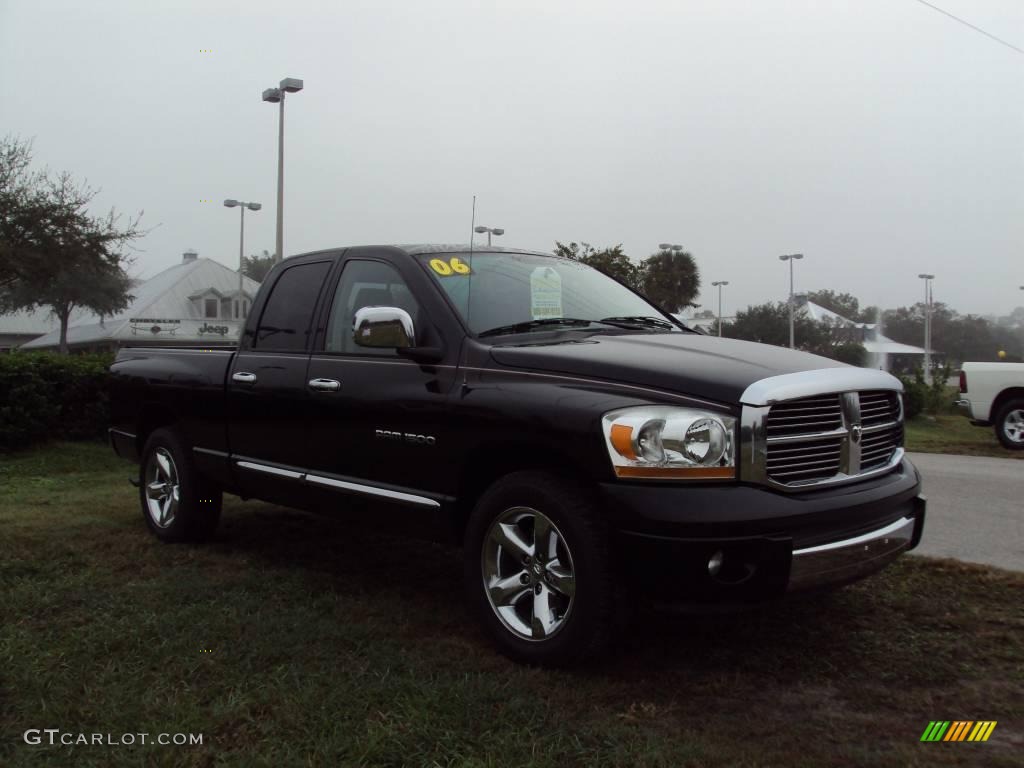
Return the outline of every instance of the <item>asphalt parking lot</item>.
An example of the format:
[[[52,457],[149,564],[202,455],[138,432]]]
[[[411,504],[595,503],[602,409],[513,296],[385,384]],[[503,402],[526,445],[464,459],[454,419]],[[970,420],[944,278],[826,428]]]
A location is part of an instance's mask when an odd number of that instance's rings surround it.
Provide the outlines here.
[[[915,554],[946,557],[1024,572],[1024,462],[1019,460],[970,456],[911,453],[910,458],[923,475],[924,494],[928,497],[927,521],[923,539]]]

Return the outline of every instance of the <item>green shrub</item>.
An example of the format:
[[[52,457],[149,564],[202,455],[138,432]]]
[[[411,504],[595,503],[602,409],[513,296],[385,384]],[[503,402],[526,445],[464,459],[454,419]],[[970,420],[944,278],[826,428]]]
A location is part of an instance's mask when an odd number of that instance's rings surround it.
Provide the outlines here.
[[[927,387],[922,378],[920,382],[909,378],[905,376],[899,376],[904,385],[904,414],[906,419],[911,419],[916,417],[922,413],[925,407],[926,399],[926,391]]]
[[[920,366],[914,370],[913,377],[899,376],[904,385],[904,396],[905,418],[910,419],[922,413],[937,414],[952,411],[954,398],[946,382],[952,374],[952,369],[949,365],[933,366],[931,385],[925,379],[923,370]]]
[[[0,356],[0,449],[18,448],[49,439],[92,439],[102,437],[109,422],[109,366],[114,358],[109,354],[68,356],[45,352],[35,353],[15,352]]]

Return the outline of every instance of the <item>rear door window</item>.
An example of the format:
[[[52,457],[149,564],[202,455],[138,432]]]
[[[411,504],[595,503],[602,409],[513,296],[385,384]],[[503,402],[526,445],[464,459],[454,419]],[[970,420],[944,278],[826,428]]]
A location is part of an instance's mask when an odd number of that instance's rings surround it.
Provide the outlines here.
[[[254,347],[262,350],[289,351],[306,351],[311,330],[313,313],[320,290],[330,269],[330,262],[325,261],[298,265],[288,268],[276,282],[261,315],[256,331]]]

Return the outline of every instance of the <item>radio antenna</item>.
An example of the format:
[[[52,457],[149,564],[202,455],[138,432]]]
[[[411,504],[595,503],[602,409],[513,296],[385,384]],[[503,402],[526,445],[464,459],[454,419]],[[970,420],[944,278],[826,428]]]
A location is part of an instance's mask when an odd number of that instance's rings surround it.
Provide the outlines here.
[[[466,325],[470,328],[470,332],[472,332],[470,325],[471,301],[471,290],[473,275],[473,258],[474,242],[475,220],[475,213],[476,195],[473,195],[472,202],[471,220],[470,241],[470,247],[468,261],[469,271],[467,285]]]

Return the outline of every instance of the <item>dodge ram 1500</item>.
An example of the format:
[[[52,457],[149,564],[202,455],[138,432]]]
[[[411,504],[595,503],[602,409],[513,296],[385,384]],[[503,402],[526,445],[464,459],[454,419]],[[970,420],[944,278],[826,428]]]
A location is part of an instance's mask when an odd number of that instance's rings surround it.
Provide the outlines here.
[[[904,454],[901,383],[884,372],[853,367],[799,351],[696,334],[622,283],[581,263],[536,251],[452,246],[380,246],[331,249],[285,259],[263,281],[236,349],[125,348],[114,362],[112,445],[116,453],[139,463],[139,495],[144,521],[164,541],[208,538],[217,524],[224,492],[350,519],[370,516],[461,545],[465,587],[472,609],[503,652],[527,663],[564,663],[605,649],[634,597],[683,606],[764,601],[806,589],[835,587],[877,571],[920,541],[925,511],[919,474]]]

